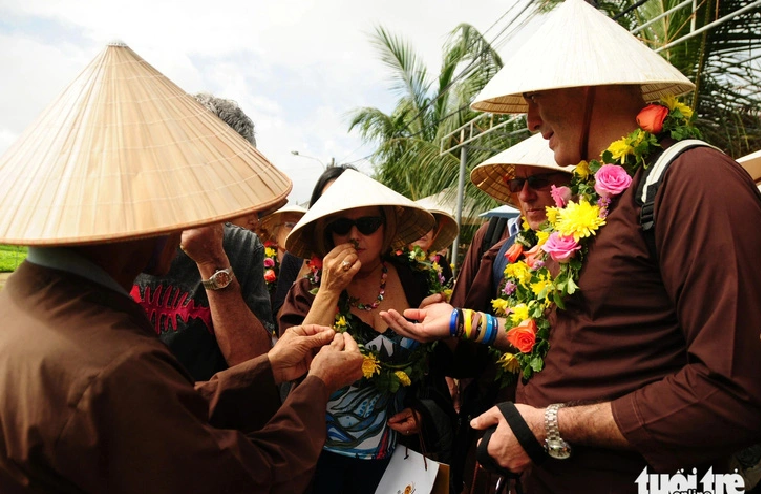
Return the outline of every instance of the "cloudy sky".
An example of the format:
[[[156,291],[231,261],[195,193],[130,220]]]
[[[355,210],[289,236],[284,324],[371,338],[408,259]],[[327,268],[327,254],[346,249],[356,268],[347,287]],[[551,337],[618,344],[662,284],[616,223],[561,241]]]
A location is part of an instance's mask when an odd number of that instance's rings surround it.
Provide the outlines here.
[[[356,133],[348,133],[348,111],[361,106],[375,106],[387,112],[394,106],[395,96],[389,89],[388,73],[368,38],[377,24],[408,40],[425,59],[430,73],[438,73],[442,48],[449,32],[460,23],[471,23],[491,40],[506,25],[510,15],[495,24],[518,0],[399,0],[367,1],[347,0],[247,0],[184,1],[138,0],[115,2],[108,0],[0,0],[0,155],[5,151],[31,121],[110,41],[121,40],[187,92],[209,91],[217,96],[234,99],[255,122],[258,148],[294,181],[293,201],[306,202],[323,167],[318,161],[354,162],[363,172],[372,171],[366,158],[374,149],[364,146]],[[315,159],[293,156],[290,150],[296,150]]]

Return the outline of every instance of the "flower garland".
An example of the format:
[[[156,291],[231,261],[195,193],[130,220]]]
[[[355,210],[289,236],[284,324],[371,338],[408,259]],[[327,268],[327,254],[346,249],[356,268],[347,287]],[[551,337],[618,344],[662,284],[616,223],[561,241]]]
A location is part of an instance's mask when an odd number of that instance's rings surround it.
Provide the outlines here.
[[[428,356],[437,343],[419,344],[413,349],[404,349],[398,348],[391,356],[383,345],[378,351],[367,349],[364,343],[376,338],[379,334],[371,328],[364,327],[360,318],[350,312],[351,300],[345,289],[340,296],[333,326],[336,332],[348,332],[355,339],[364,358],[362,366],[363,376],[362,380],[371,382],[380,393],[395,393],[401,388],[410,386],[414,382],[421,380],[426,374],[428,367]],[[317,295],[319,289],[319,282],[321,277],[322,259],[313,257],[310,263],[311,272],[306,275],[312,286],[310,293]],[[433,291],[433,287],[429,287],[429,293],[439,293]],[[418,262],[408,261],[414,266]]]
[[[279,273],[279,263],[277,255],[277,247],[275,243],[269,241],[264,243],[264,258],[263,262],[264,270],[264,277],[265,283],[270,293],[272,293],[276,290]]]
[[[443,274],[443,268],[441,264],[441,256],[437,254],[430,255],[418,245],[410,245],[406,253],[401,249],[397,250],[394,254],[397,259],[405,261],[414,270],[427,272],[428,278],[429,294],[444,293],[448,300],[451,295],[452,280],[446,280]]]
[[[509,380],[512,375],[520,373],[527,381],[533,374],[542,371],[549,346],[550,324],[548,318],[552,305],[565,310],[564,301],[578,289],[577,282],[591,242],[599,229],[604,226],[615,199],[632,184],[632,177],[640,167],[647,167],[655,152],[661,149],[660,140],[670,138],[677,141],[689,138],[700,138],[700,132],[692,125],[693,111],[674,97],[668,97],[658,103],[646,105],[637,117],[639,128],[611,144],[602,154],[602,162],[596,160],[582,161],[576,165],[569,187],[552,187],[551,191],[555,206],[547,208],[547,219],[536,232],[531,231],[526,221],[515,243],[507,253],[508,262],[499,297],[491,302],[496,315],[506,317],[507,337],[515,352],[505,352],[498,358],[501,367],[498,378]],[[558,263],[558,272],[554,277],[544,263],[550,259]]]

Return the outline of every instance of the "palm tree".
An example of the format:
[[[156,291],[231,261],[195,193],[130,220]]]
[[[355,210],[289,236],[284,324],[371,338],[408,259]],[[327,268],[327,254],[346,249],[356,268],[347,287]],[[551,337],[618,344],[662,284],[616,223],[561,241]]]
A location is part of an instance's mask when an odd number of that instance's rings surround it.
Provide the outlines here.
[[[378,146],[372,160],[376,167],[376,178],[382,183],[414,200],[422,198],[457,184],[460,160],[459,152],[440,154],[440,142],[442,137],[477,115],[469,109],[470,101],[502,66],[502,60],[479,31],[465,23],[453,30],[445,47],[439,77],[431,78],[421,59],[407,42],[379,26],[372,37],[382,60],[392,73],[392,88],[399,96],[396,107],[389,115],[373,107],[360,108],[351,113],[350,130],[357,129],[365,142],[375,142]],[[480,148],[469,153],[469,168],[517,141],[515,136],[492,136],[478,143]],[[476,198],[478,208],[491,207],[495,202],[468,183],[467,195]],[[520,128],[522,124],[516,123],[514,128]],[[508,117],[497,117],[500,122]]]
[[[691,96],[691,102],[698,115],[698,125],[702,130],[707,141],[722,148],[729,156],[738,157],[761,148],[761,39],[761,6],[750,9],[732,18],[726,18],[741,11],[750,3],[746,0],[698,0],[697,9],[694,13],[689,5],[656,20],[637,33],[638,37],[655,49],[662,48],[660,53],[696,84],[696,90]],[[634,30],[677,6],[682,0],[649,0],[633,9],[636,0],[613,0],[597,5],[601,9],[606,11],[627,29]],[[689,34],[722,19],[726,20],[671,47],[666,46]]]

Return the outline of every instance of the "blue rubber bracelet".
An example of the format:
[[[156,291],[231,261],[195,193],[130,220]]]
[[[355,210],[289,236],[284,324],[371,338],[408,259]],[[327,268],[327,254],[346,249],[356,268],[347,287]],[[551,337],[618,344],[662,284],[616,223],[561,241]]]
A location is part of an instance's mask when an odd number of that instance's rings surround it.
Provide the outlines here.
[[[496,317],[492,315],[489,315],[489,323],[487,328],[488,334],[484,338],[484,343],[489,346],[492,346],[496,340],[498,329],[498,321]]]
[[[456,335],[457,330],[457,326],[458,310],[455,308],[453,308],[450,320],[449,328],[450,334],[450,336],[455,337]]]

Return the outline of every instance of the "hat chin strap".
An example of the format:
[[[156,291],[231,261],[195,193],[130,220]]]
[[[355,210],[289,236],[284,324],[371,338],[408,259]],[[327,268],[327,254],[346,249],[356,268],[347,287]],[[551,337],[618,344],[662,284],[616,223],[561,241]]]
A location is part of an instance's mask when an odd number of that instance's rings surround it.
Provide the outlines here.
[[[596,86],[589,86],[585,88],[585,111],[582,126],[582,132],[579,146],[580,160],[589,160],[589,138],[592,114],[595,100],[596,90]]]

